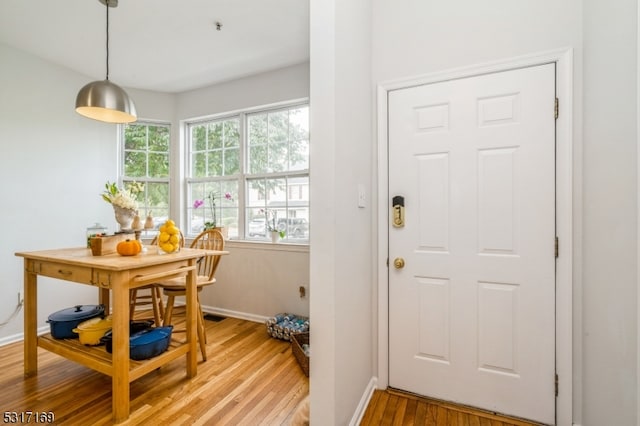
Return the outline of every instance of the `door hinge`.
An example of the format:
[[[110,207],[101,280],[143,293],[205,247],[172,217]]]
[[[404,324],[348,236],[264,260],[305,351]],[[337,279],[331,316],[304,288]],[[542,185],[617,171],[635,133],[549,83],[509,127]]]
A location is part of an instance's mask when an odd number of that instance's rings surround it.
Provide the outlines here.
[[[555,396],[557,397],[559,393],[559,381],[558,374],[555,374]]]
[[[555,258],[558,258],[559,256],[559,240],[557,236],[555,238],[554,250],[555,254]]]
[[[559,114],[559,100],[556,96],[554,106],[554,116],[557,121]]]

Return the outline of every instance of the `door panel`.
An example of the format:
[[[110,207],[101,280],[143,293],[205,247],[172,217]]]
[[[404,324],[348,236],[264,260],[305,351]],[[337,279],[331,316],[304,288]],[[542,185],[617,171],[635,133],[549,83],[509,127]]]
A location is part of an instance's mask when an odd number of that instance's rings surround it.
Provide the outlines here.
[[[405,196],[405,227],[389,227],[389,257],[403,257],[407,264],[403,269],[389,268],[390,386],[428,396],[444,399],[547,423],[554,423],[555,295],[555,122],[553,114],[555,95],[555,67],[551,64],[398,90],[389,92],[389,194]]]

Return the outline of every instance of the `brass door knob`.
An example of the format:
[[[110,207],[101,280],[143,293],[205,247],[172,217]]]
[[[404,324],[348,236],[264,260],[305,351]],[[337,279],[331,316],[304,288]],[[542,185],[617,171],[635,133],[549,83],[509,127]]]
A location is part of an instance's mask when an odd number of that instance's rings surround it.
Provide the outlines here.
[[[405,262],[403,258],[402,258],[399,257],[394,259],[394,267],[397,269],[401,269],[405,266]]]

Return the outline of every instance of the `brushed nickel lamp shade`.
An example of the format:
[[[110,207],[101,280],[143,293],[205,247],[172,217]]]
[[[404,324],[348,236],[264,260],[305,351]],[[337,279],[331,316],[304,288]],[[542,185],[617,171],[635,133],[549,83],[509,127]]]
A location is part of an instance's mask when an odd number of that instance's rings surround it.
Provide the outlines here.
[[[111,123],[129,123],[137,120],[137,114],[134,102],[123,89],[109,80],[109,7],[117,7],[117,0],[98,0],[106,6],[106,76],[105,80],[92,82],[81,88],[76,98],[76,111],[83,116],[100,121]]]
[[[105,79],[101,81],[95,81],[88,84],[81,88],[76,99],[76,111],[80,114],[86,117],[101,121],[113,123],[127,123],[136,121],[137,117],[135,105],[126,92],[119,86]]]

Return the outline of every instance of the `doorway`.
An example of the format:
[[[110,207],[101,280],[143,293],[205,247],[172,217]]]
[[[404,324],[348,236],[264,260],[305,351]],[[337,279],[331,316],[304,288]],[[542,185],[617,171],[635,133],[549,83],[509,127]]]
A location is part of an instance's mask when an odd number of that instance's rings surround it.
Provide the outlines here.
[[[397,273],[421,278],[421,293],[413,293],[413,300],[423,304],[421,315],[440,325],[420,337],[420,331],[411,330],[413,343],[423,346],[413,354],[440,368],[453,360],[453,351],[459,351],[465,344],[445,342],[454,327],[453,320],[463,325],[470,315],[464,309],[455,316],[451,314],[452,281],[443,273],[409,273],[410,265],[420,261],[406,259],[406,270],[394,269],[393,236],[385,236],[391,215],[390,202],[395,193],[388,191],[387,183],[393,171],[383,171],[391,156],[386,154],[387,149],[392,150],[392,126],[387,127],[386,116],[391,116],[392,92],[425,85],[433,87],[444,81],[471,80],[477,77],[500,73],[504,76],[516,69],[558,67],[557,79],[552,79],[552,98],[557,84],[559,97],[565,100],[564,121],[556,120],[556,134],[558,138],[555,192],[551,202],[556,203],[557,217],[543,226],[559,237],[562,249],[558,258],[554,260],[558,285],[553,291],[550,316],[558,318],[546,340],[552,355],[545,355],[547,364],[556,365],[561,392],[558,397],[554,395],[554,368],[542,386],[551,388],[552,396],[547,398],[546,406],[557,404],[557,418],[552,411],[539,420],[551,423],[570,424],[571,416],[571,147],[570,71],[570,50],[526,57],[516,61],[493,64],[400,82],[387,83],[379,87],[379,134],[381,142],[379,152],[380,217],[379,260],[386,264],[379,269],[379,368],[378,387],[394,386],[394,369],[390,356],[397,342],[393,341],[393,275]],[[466,300],[474,306],[473,317],[477,320],[480,314],[482,325],[474,324],[470,343],[475,353],[473,358],[480,375],[491,375],[515,378],[522,365],[517,355],[508,360],[520,347],[520,337],[514,339],[513,327],[521,327],[519,314],[514,314],[522,304],[522,286],[508,280],[477,280],[472,290],[476,301]],[[449,249],[441,243],[455,236],[442,231],[443,226],[432,226],[438,220],[452,220],[445,212],[442,196],[442,177],[461,167],[445,159],[447,150],[437,149],[420,157],[423,176],[430,183],[417,199],[415,193],[405,200],[407,224],[416,221],[411,212],[419,202],[429,206],[428,223],[422,224],[418,234],[431,236],[421,241],[420,251],[436,258]],[[469,222],[480,221],[484,226],[483,234],[471,245],[486,258],[507,258],[514,255],[506,252],[521,250],[511,243],[521,244],[520,235],[513,234],[509,244],[504,229],[516,229],[506,220],[505,205],[496,199],[490,203],[486,197],[484,204],[474,204],[479,215]],[[505,191],[512,183],[504,177],[518,155],[506,145],[496,149],[486,148],[473,162],[479,171],[484,166],[483,180],[485,196],[500,187]],[[446,106],[454,103],[428,101],[414,105],[411,110],[414,119],[419,121],[423,133],[438,133],[435,129],[447,120]],[[510,119],[503,115],[507,104],[518,109],[518,100],[513,97],[514,91],[507,91],[506,97],[483,97],[485,117],[496,124],[508,128]],[[459,391],[439,396],[450,400],[461,401]],[[486,232],[489,228],[500,232],[492,236]],[[486,343],[478,345],[480,333]],[[505,213],[499,221],[495,212]],[[447,380],[447,376],[436,376],[440,381]],[[502,342],[488,347],[487,342]],[[471,381],[468,386],[483,386]],[[503,314],[495,314],[500,305]],[[475,114],[471,121],[479,122]],[[504,316],[508,310],[513,317]],[[387,256],[390,266],[386,268]]]

